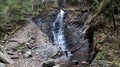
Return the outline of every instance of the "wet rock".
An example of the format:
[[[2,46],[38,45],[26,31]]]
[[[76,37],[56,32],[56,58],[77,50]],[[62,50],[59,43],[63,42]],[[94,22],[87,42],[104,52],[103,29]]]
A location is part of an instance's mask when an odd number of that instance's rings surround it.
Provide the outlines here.
[[[72,60],[72,64],[74,65],[78,65],[80,63],[76,60]]]
[[[59,49],[58,47],[51,44],[47,44],[49,45],[43,45],[39,47],[37,47],[33,49],[35,53],[39,55],[45,59],[46,58],[50,58],[54,56],[58,53]]]
[[[6,67],[4,63],[0,63],[0,67]]]
[[[45,62],[47,63],[43,63],[42,66],[45,67],[51,67],[55,66],[55,62]]]

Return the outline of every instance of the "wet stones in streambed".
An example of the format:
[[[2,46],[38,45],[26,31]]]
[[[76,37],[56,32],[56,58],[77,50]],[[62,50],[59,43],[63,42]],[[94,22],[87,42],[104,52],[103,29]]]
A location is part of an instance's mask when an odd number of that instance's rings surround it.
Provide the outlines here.
[[[74,65],[78,65],[80,63],[76,60],[72,60],[72,64]]]
[[[43,63],[42,66],[45,67],[53,67],[55,64],[51,62],[47,63]]]
[[[58,53],[59,49],[58,47],[51,44],[47,44],[49,45],[44,45],[37,47],[33,48],[33,52],[38,55],[39,55],[45,59],[50,58],[54,56]]]
[[[53,59],[46,61],[41,65],[44,67],[51,67],[55,66],[55,60]]]

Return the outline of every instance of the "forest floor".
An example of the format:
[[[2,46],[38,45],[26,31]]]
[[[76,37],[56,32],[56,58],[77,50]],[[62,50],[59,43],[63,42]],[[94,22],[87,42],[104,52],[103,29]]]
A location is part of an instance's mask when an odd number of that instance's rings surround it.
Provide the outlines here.
[[[119,32],[120,28],[120,23],[118,22],[116,22],[116,27],[114,28],[112,23],[110,23],[110,22],[106,24],[104,21],[104,23],[105,25],[101,27],[100,28],[99,26],[97,31],[95,31],[94,36],[94,44],[95,44],[97,49],[99,49],[99,51],[95,59],[94,58],[95,63],[92,63],[95,65],[105,67],[120,67],[120,30]]]

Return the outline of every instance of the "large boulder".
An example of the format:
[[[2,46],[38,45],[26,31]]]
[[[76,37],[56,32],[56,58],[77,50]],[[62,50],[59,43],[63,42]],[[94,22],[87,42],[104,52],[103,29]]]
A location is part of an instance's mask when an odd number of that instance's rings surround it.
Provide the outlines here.
[[[43,45],[39,47],[34,48],[34,52],[37,54],[41,55],[41,57],[46,58],[44,59],[50,58],[54,56],[58,53],[59,49],[58,47],[51,44],[47,44],[49,45]]]

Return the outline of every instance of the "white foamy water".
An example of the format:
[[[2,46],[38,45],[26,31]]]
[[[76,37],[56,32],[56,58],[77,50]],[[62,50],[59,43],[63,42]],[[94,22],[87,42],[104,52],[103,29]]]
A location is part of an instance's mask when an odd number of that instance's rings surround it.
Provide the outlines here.
[[[58,14],[56,19],[54,23],[53,24],[53,32],[52,30],[53,36],[54,44],[58,46],[59,48],[60,46],[61,51],[65,52],[66,50],[69,55],[70,52],[68,50],[66,44],[67,46],[65,39],[64,33],[64,29],[63,26],[64,28],[63,24],[64,26],[64,21],[63,20],[65,12],[62,10],[61,9],[59,14]]]

